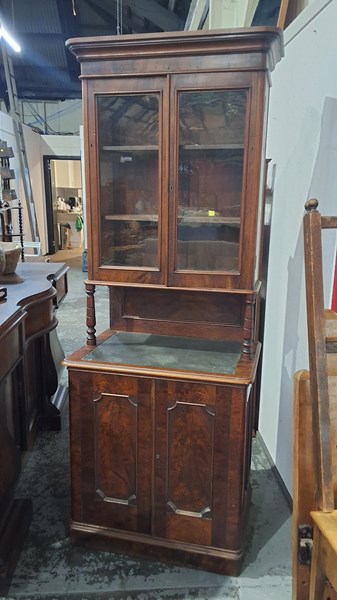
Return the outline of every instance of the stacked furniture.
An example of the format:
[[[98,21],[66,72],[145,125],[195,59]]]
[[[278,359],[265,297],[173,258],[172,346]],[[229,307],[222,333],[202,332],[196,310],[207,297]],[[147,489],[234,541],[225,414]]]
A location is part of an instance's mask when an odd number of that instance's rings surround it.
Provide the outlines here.
[[[255,382],[260,350],[258,332],[265,176],[265,139],[270,73],[282,54],[282,33],[274,28],[135,35],[72,39],[66,43],[81,63],[84,114],[88,242],[87,321],[87,345],[68,358],[71,422],[72,509],[71,533],[74,540],[98,542],[107,548],[188,564],[227,574],[238,574],[243,560],[244,525],[250,498],[249,478],[255,399]],[[110,301],[110,329],[96,338],[95,285],[108,285]]]

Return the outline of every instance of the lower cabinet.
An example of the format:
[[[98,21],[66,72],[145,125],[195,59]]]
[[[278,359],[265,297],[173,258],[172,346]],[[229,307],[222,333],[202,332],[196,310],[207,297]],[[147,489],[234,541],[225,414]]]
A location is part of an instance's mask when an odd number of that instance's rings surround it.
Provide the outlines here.
[[[106,548],[162,558],[226,574],[238,574],[241,568],[244,521],[248,497],[252,423],[251,385],[220,385],[202,382],[118,375],[107,372],[74,370],[70,369],[71,446],[72,480],[72,518],[71,529],[73,539],[103,541]]]

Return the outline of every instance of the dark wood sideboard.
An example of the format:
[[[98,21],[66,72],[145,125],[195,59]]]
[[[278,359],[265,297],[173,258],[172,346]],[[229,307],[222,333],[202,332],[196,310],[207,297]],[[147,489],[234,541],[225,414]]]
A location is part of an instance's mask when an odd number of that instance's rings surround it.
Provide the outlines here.
[[[20,550],[20,542],[28,528],[31,516],[31,503],[29,499],[14,500],[13,496],[26,451],[31,449],[39,429],[52,429],[59,430],[61,426],[62,411],[67,395],[67,388],[58,385],[58,375],[63,354],[56,332],[57,321],[55,310],[67,292],[67,267],[61,263],[35,263],[20,264],[17,268],[16,273],[0,280],[0,285],[7,288],[7,299],[0,303],[0,519],[0,593],[5,593],[16,558]]]

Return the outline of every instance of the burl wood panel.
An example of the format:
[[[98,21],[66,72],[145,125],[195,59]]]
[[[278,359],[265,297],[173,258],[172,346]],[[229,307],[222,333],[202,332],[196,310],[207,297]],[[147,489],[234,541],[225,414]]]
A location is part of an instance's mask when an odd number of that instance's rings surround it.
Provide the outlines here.
[[[154,521],[154,534],[167,539],[189,542],[222,548],[241,553],[242,531],[248,478],[247,474],[250,439],[245,423],[250,406],[246,401],[246,390],[242,388],[171,382],[156,381],[156,431],[155,444],[156,452],[155,469],[156,511]]]
[[[95,482],[96,494],[101,497],[104,501],[129,505],[137,502],[136,475],[137,419],[138,398],[131,394],[105,393],[98,392],[93,396],[94,424],[95,474]]]
[[[72,454],[73,500],[73,519],[114,528],[120,528],[131,531],[149,532],[150,526],[151,483],[151,380],[128,377],[81,373],[79,384],[71,373],[71,416],[72,430],[79,428],[79,432],[72,436],[71,450]],[[78,394],[73,395],[74,386],[78,388]],[[80,499],[82,489],[83,504]]]
[[[206,388],[195,388],[193,397],[187,398],[185,402],[172,398],[167,408],[167,439],[168,443],[167,460],[166,520],[166,538],[195,543],[211,544],[211,532],[212,478],[213,474],[212,463],[214,444],[214,394],[209,398],[205,397]],[[191,524],[197,522],[196,528]]]
[[[110,297],[110,311],[111,327],[117,330],[197,337],[207,337],[211,339],[232,339],[242,341],[242,328],[244,297],[233,294],[208,293],[207,298],[203,292],[191,292],[187,291],[132,288],[120,288],[110,287],[109,291]]]

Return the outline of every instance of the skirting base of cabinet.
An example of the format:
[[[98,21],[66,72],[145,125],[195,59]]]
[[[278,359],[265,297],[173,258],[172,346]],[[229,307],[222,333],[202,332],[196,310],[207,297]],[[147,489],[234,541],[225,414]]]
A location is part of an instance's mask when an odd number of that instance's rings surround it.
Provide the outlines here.
[[[68,398],[68,387],[63,385],[59,385],[55,394],[51,397],[45,410],[44,414],[39,416],[39,429],[43,430],[52,431],[61,431],[63,423],[65,417],[64,413],[64,409]]]
[[[206,546],[201,546],[151,537],[146,535],[126,532],[72,521],[70,525],[70,534],[72,542],[101,550],[128,554],[144,559],[167,562],[176,565],[197,568],[229,576],[238,576],[241,570],[243,557],[242,551],[232,551]]]
[[[16,565],[21,549],[29,528],[32,517],[32,503],[30,499],[17,499],[12,501],[11,505],[8,512],[3,521],[3,526],[0,530],[0,596],[6,596],[10,585],[11,577],[15,569]]]

